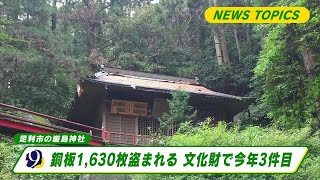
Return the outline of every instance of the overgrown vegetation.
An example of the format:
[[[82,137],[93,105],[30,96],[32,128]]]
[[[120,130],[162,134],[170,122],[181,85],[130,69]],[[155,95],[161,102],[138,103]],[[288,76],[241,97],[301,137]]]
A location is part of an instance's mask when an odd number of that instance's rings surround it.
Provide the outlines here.
[[[281,5],[292,5],[303,6],[311,10],[311,18],[309,22],[301,25],[286,25],[268,26],[268,37],[264,38],[264,42],[257,66],[255,68],[255,83],[263,88],[261,91],[261,103],[265,104],[267,108],[268,117],[273,120],[275,124],[282,128],[296,128],[303,127],[307,124],[312,124],[315,129],[320,129],[320,111],[319,107],[320,91],[320,86],[319,82],[320,72],[319,65],[320,55],[318,51],[320,48],[320,32],[319,28],[320,23],[319,4],[313,0],[300,0],[293,4],[285,1],[278,2]]]
[[[166,130],[171,127],[183,123],[188,123],[192,122],[192,121],[196,115],[196,111],[192,112],[193,107],[189,105],[189,101],[190,95],[186,92],[182,91],[178,91],[173,93],[172,94],[172,99],[168,100],[169,106],[169,112],[163,114],[161,118],[159,118],[160,123],[160,127],[164,130]]]
[[[281,131],[274,127],[264,128],[254,126],[243,129],[238,125],[228,129],[226,123],[222,122],[215,127],[209,126],[210,119],[195,127],[189,126],[189,132],[179,133],[168,140],[166,144],[168,146],[309,146],[309,153],[299,169],[295,174],[283,175],[266,175],[262,174],[234,175],[175,175],[136,175],[135,179],[187,179],[263,179],[320,179],[320,174],[319,170],[320,166],[320,130],[313,134],[310,127],[306,127],[299,129]]]

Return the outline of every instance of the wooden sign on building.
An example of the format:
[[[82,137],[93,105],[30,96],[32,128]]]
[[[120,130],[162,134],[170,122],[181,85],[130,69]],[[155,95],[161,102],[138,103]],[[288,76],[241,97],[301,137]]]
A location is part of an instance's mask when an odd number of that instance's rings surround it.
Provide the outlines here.
[[[111,109],[111,113],[115,114],[119,114],[137,116],[146,116],[147,114],[147,103],[143,102],[130,101],[122,100],[117,100],[113,99],[112,102]]]

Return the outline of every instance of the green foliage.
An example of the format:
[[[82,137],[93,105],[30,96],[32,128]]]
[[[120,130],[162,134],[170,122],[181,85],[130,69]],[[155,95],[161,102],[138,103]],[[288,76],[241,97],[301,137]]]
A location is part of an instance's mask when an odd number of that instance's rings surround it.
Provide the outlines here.
[[[167,129],[173,126],[174,125],[179,125],[180,123],[192,121],[195,116],[196,116],[196,112],[190,112],[192,111],[192,107],[188,105],[190,96],[187,92],[181,91],[177,91],[172,93],[172,100],[168,100],[169,106],[169,112],[163,114],[159,119],[160,123],[160,127],[163,129]]]
[[[228,175],[224,174],[220,175],[164,175],[137,175],[136,179],[192,179],[319,179],[320,177],[319,169],[320,161],[320,146],[319,142],[320,140],[319,131],[313,134],[311,132],[311,128],[307,127],[299,129],[281,131],[275,128],[264,128],[253,126],[240,130],[239,124],[227,129],[227,123],[221,122],[215,127],[210,127],[210,120],[208,120],[197,127],[193,127],[193,132],[181,133],[175,135],[169,139],[166,145],[169,146],[241,146],[307,146],[309,149],[309,153],[306,157],[301,166],[295,174],[283,175],[266,175],[262,174],[234,175]]]
[[[3,27],[0,27],[0,43],[5,42],[3,41],[13,40],[13,39],[10,35],[5,32],[4,33],[3,26],[5,25],[11,24],[10,23],[10,22],[2,17],[0,17],[0,26],[1,26]]]
[[[261,92],[260,97],[262,105],[267,108],[269,118],[273,119],[276,125],[282,128],[302,127],[308,124],[312,124],[315,129],[319,129],[320,115],[319,117],[320,108],[318,104],[320,96],[319,91],[320,86],[319,82],[320,72],[318,67],[311,72],[307,72],[304,65],[304,59],[302,55],[302,49],[308,49],[313,52],[313,56],[316,64],[320,62],[318,49],[320,48],[319,39],[320,32],[318,27],[320,26],[319,2],[311,0],[301,0],[291,5],[297,5],[304,6],[311,10],[311,18],[308,23],[296,25],[281,25],[265,26],[269,31],[268,35],[264,40],[263,49],[260,55],[258,63],[255,69],[255,82],[257,91]],[[290,4],[290,1],[282,1],[278,4]]]
[[[199,76],[201,84],[219,91],[239,95],[245,95],[251,90],[248,86],[260,47],[252,45],[261,41],[256,33],[251,30],[253,26],[231,25],[226,25],[224,29],[238,29],[243,59],[238,61],[233,31],[225,31],[232,64],[218,67],[214,46],[212,27],[205,25],[200,15],[208,4],[188,0],[168,1],[162,1],[156,4],[150,4],[146,1],[129,0],[123,1],[95,1],[90,9],[85,1],[71,1],[60,3],[56,8],[51,1],[47,1],[5,0],[2,7],[10,24],[4,24],[3,33],[22,39],[18,42],[10,42],[5,46],[0,46],[2,67],[9,68],[9,73],[2,72],[4,77],[0,76],[2,91],[11,78],[16,80],[20,75],[18,71],[22,71],[26,75],[27,73],[40,75],[43,71],[35,72],[24,64],[38,64],[41,60],[45,64],[52,64],[56,76],[61,76],[68,83],[74,85],[79,76],[83,74],[93,74],[89,70],[92,62],[113,67],[172,75],[194,78]],[[45,104],[45,107],[60,106],[49,112],[34,105],[39,102],[39,98],[27,98],[16,96],[16,92],[10,95],[10,102],[54,115],[61,111],[60,116],[64,116],[66,104],[70,102],[70,95],[68,87],[63,85],[60,90],[67,95],[64,102]],[[36,88],[27,95],[36,96],[34,95],[45,96],[42,100],[49,101],[59,97],[51,96],[53,92],[47,88]],[[45,72],[44,77],[32,78],[33,84],[46,84],[55,79],[50,73]],[[91,58],[88,53],[91,47],[101,53],[98,58]],[[52,30],[52,14],[58,15],[56,29]],[[18,82],[17,89],[24,89],[28,82]],[[224,5],[230,5],[230,2],[224,2]],[[48,78],[49,82],[44,82],[44,78]]]
[[[136,8],[134,16],[118,16],[110,15],[111,22],[110,26],[105,27],[105,35],[111,39],[113,43],[109,43],[101,50],[108,61],[108,66],[136,70],[193,78],[197,76],[204,85],[217,91],[239,95],[246,95],[250,90],[248,85],[252,76],[252,69],[254,68],[260,47],[252,45],[259,42],[260,37],[252,33],[251,26],[244,26],[238,25],[241,48],[243,58],[239,61],[232,31],[226,31],[226,33],[231,60],[231,65],[219,66],[217,62],[214,45],[212,26],[206,26],[199,15],[206,8],[206,4],[201,5],[194,1],[183,0],[177,1],[162,1],[151,6],[147,5]],[[225,29],[233,29],[234,25],[226,25]],[[248,37],[246,37],[246,31],[248,31]]]
[[[196,128],[195,133],[191,134],[178,134],[172,137],[172,139],[168,142],[167,146],[191,146],[189,145],[198,146],[235,146],[233,145],[242,146],[299,146],[306,145],[305,143],[306,139],[310,136],[311,130],[307,127],[302,129],[296,130],[281,131],[274,128],[262,128],[254,126],[245,128],[244,130],[240,130],[238,125],[236,125],[230,129],[227,128],[227,123],[221,122],[215,127],[210,127],[208,123],[204,123]]]
[[[67,28],[68,24],[58,25],[56,32],[52,32],[50,25],[50,16],[54,9],[49,1],[34,1],[30,2],[24,0],[14,1],[4,0],[1,5],[1,13],[6,15],[0,17],[0,42],[1,40],[0,49],[0,102],[14,105],[47,114],[60,117],[66,117],[71,102],[74,97],[74,92],[76,83],[79,77],[84,74],[93,74],[88,70],[88,66],[85,60],[83,51],[76,51],[78,44],[73,40],[80,39],[74,36],[80,30],[76,25],[73,32]]]
[[[10,86],[7,87],[4,92],[5,94],[2,100],[7,100],[9,104],[13,104],[32,110],[56,116],[60,116],[67,113],[73,98],[73,94],[75,85],[75,80],[72,81],[69,76],[69,75],[62,71],[51,62],[40,60],[35,60],[28,62],[24,62],[19,68],[19,73],[14,76],[10,81]]]

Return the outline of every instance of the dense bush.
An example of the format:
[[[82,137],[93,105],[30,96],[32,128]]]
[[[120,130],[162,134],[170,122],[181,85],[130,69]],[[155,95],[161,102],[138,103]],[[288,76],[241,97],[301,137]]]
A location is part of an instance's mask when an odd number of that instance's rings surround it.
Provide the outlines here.
[[[215,127],[210,127],[209,122],[207,121],[194,128],[190,127],[191,132],[179,133],[168,139],[167,139],[165,144],[168,146],[305,146],[309,147],[309,152],[306,157],[301,166],[295,174],[278,175],[264,174],[232,175],[228,174],[218,175],[162,175],[136,175],[136,179],[215,179],[261,179],[320,179],[320,131],[313,134],[311,132],[311,128],[307,127],[301,129],[282,131],[275,129],[274,127],[264,128],[254,126],[241,130],[238,125],[228,129],[226,123],[221,122]]]
[[[189,122],[193,120],[196,115],[196,111],[192,112],[193,108],[189,104],[189,100],[190,96],[189,93],[182,91],[172,92],[172,99],[168,100],[169,108],[169,112],[164,113],[159,119],[160,124],[161,128],[165,130],[173,126],[174,125],[179,125],[180,123]]]

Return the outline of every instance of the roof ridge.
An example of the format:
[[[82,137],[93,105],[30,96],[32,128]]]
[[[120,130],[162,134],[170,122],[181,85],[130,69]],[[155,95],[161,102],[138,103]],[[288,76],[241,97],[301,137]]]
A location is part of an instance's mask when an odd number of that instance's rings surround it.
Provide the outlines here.
[[[172,81],[170,80],[176,81],[181,80],[179,81],[195,84],[199,83],[198,82],[197,77],[192,78],[188,78],[175,76],[169,75],[159,74],[148,72],[137,71],[121,69],[108,67],[102,67],[104,68],[100,71],[103,71],[107,73],[118,73],[126,75],[142,77],[159,79],[162,80],[167,80]]]
[[[161,79],[151,78],[147,77],[137,76],[129,75],[118,73],[107,73],[107,75],[112,75],[125,77],[138,79],[147,80],[156,81],[163,82],[167,82],[180,84],[184,84],[195,85],[195,84],[189,82],[181,81],[182,80],[178,81],[169,80]]]

